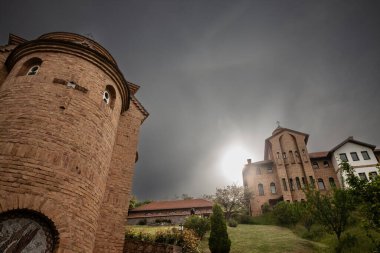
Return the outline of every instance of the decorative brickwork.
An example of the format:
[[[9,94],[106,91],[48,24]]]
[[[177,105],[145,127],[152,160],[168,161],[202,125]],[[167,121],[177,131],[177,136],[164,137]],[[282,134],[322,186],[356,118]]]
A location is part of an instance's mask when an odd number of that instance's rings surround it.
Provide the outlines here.
[[[374,154],[378,154],[374,145],[369,144],[358,141],[350,137],[329,151],[312,153],[309,153],[307,149],[307,143],[309,135],[289,129],[279,127],[273,131],[272,136],[266,139],[265,144],[264,160],[252,163],[249,159],[243,170],[243,181],[245,186],[249,187],[253,193],[253,197],[250,202],[250,210],[252,215],[256,216],[261,214],[263,205],[267,203],[271,206],[275,205],[278,201],[285,201],[294,202],[307,200],[303,191],[305,185],[312,185],[317,189],[323,192],[327,192],[335,187],[342,187],[341,182],[342,175],[339,166],[340,161],[337,162],[334,152],[341,147],[349,142],[355,143],[360,146],[359,150],[365,150]],[[375,171],[372,163],[376,160],[370,160],[366,159],[370,162],[363,165],[367,173]]]
[[[54,223],[60,238],[57,252],[121,252],[124,238],[124,224],[127,213],[128,201],[136,153],[139,127],[148,114],[142,107],[138,108],[129,102],[131,97],[128,85],[109,53],[97,43],[82,36],[68,33],[51,33],[28,43],[10,36],[10,43],[18,45],[10,52],[0,49],[0,213],[10,210],[27,209],[41,213]],[[102,95],[107,85],[114,87],[116,95],[112,108],[102,100]],[[38,72],[30,74],[27,71],[29,59],[39,59]],[[111,209],[111,213],[104,212]],[[81,45],[84,40],[87,44]]]

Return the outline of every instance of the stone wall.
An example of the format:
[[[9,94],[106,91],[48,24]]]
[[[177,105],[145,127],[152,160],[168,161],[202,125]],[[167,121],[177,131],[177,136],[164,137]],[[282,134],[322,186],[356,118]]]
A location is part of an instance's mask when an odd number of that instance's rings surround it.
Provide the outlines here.
[[[123,253],[182,253],[182,248],[178,246],[164,244],[152,243],[144,242],[133,240],[125,240],[124,248]]]

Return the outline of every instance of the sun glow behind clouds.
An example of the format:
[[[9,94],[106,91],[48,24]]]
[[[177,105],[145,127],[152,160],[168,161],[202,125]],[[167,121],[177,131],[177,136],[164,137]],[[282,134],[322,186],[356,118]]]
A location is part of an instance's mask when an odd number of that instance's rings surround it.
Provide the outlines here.
[[[224,175],[226,179],[232,183],[237,183],[241,185],[242,183],[242,169],[246,163],[246,159],[250,157],[250,154],[244,146],[240,144],[234,144],[228,146],[224,149],[222,153],[222,157],[220,161],[220,166]]]

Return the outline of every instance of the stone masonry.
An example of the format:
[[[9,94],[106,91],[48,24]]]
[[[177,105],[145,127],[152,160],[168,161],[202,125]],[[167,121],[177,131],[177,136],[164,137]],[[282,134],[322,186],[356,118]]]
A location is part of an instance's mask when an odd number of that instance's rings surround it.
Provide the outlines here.
[[[21,220],[37,216],[48,221],[54,240],[54,252],[121,252],[124,244],[124,226],[127,214],[131,184],[137,153],[137,145],[140,126],[148,114],[135,97],[138,86],[126,81],[111,55],[102,47],[92,40],[76,34],[66,33],[49,33],[29,42],[11,34],[8,45],[0,47],[0,223],[3,214],[5,224],[11,224],[15,234],[21,229],[15,218],[13,223],[9,217],[17,217]],[[34,239],[30,231],[20,235],[19,245],[27,237],[31,243]]]

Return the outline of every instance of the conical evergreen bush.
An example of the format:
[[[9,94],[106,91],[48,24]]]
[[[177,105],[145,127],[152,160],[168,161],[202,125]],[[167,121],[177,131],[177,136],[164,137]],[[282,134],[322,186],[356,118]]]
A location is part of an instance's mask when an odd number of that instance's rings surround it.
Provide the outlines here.
[[[211,230],[209,240],[209,248],[211,252],[212,253],[229,253],[230,251],[231,242],[228,236],[226,223],[223,212],[221,208],[217,203],[213,207],[213,213],[211,216]]]

